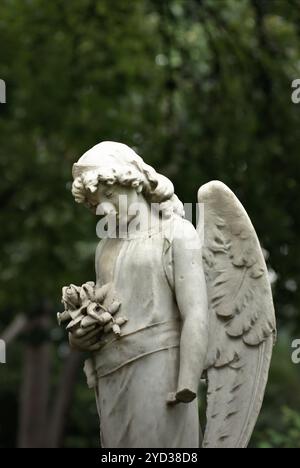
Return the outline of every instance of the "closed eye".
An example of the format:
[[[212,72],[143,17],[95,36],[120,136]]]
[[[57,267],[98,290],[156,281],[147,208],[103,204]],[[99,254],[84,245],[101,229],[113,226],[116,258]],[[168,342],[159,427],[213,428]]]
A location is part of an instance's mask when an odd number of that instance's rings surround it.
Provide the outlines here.
[[[105,197],[109,199],[112,198],[113,194],[113,192],[112,191],[109,191],[105,192]]]

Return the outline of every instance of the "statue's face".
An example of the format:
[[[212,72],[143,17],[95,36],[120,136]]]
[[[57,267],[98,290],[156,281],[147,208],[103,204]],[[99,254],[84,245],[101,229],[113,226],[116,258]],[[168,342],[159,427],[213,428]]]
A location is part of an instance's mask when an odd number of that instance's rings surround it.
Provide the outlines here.
[[[99,184],[97,191],[89,195],[89,202],[99,216],[116,216],[117,224],[121,221],[128,223],[133,217],[130,213],[130,207],[141,202],[140,196],[137,190],[131,187],[126,187],[116,184],[115,185]]]

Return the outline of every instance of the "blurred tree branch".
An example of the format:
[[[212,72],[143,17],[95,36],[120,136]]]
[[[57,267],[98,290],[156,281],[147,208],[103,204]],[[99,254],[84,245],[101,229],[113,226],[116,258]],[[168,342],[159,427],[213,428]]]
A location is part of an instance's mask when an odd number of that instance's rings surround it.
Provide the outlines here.
[[[10,344],[13,340],[14,340],[21,334],[25,331],[28,324],[28,320],[26,316],[25,315],[21,313],[16,316],[13,321],[4,331],[0,337],[1,339],[5,341],[6,345]]]

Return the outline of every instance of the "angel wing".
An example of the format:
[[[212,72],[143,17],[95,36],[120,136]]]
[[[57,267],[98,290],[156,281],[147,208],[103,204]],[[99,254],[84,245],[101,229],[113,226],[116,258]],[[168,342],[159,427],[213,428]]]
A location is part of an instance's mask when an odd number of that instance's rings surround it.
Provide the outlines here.
[[[261,407],[266,385],[276,330],[275,317],[272,295],[268,274],[262,251],[255,231],[247,214],[240,202],[227,186],[220,182],[214,181],[202,186],[198,193],[198,202],[204,206],[204,228],[199,224],[197,230],[204,240],[203,255],[209,302],[209,346],[206,363],[208,385],[207,398],[207,424],[203,444],[203,448],[245,448],[249,441]]]

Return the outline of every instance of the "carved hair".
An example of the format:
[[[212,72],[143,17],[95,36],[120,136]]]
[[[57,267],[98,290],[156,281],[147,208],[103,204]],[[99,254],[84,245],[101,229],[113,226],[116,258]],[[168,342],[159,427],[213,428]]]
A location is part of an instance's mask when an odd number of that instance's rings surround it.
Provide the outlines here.
[[[111,148],[112,142],[104,142],[89,150],[95,153],[95,149],[106,144],[110,146],[110,153],[103,155],[103,151],[99,152],[99,165],[85,165],[89,157],[85,157],[84,164],[81,165],[80,161],[75,165],[77,170],[74,172],[75,178],[72,187],[72,193],[77,203],[83,203],[89,207],[89,194],[96,192],[99,184],[105,184],[111,186],[115,184],[136,189],[140,188],[142,193],[149,204],[154,203],[160,204],[160,210],[164,215],[168,217],[174,214],[184,217],[184,210],[183,205],[174,192],[174,187],[171,181],[164,176],[158,173],[150,166],[145,163],[141,157],[125,145],[113,143],[114,147],[118,149],[112,154]]]

